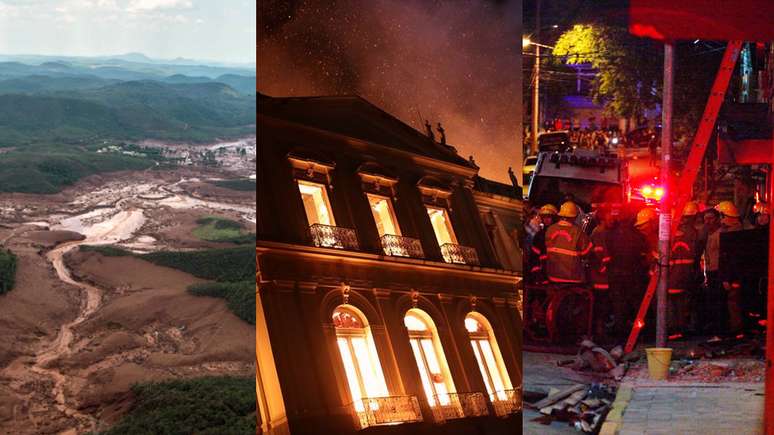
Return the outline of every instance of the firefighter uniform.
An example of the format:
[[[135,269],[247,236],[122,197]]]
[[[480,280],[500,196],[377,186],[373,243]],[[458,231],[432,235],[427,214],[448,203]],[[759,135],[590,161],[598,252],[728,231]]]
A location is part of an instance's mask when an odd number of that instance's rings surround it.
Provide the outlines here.
[[[547,258],[545,238],[547,228],[543,227],[537,232],[533,238],[532,244],[530,248],[529,261],[529,282],[533,284],[547,284],[548,280],[545,273],[545,265]],[[546,217],[553,217],[557,215],[558,211],[554,205],[546,204],[539,210],[538,214],[542,221]]]
[[[612,312],[612,303],[609,292],[608,267],[611,258],[607,247],[609,235],[611,233],[606,213],[610,210],[600,210],[601,222],[594,229],[590,237],[593,246],[589,261],[590,265],[589,276],[594,292],[594,318],[596,338],[598,340],[606,336],[605,325]]]
[[[609,286],[607,269],[610,258],[607,246],[607,238],[610,230],[604,225],[598,225],[592,232],[590,238],[593,246],[590,258],[590,280],[595,290],[608,290]]]
[[[647,243],[643,234],[632,226],[631,221],[624,219],[612,228],[607,239],[607,248],[611,259],[607,270],[610,288],[610,298],[613,306],[615,322],[615,331],[619,339],[625,340],[645,292],[648,267],[645,260],[648,251]]]
[[[682,221],[673,238],[670,249],[669,272],[668,278],[669,324],[673,332],[684,332],[690,321],[690,299],[693,294],[693,288],[697,281],[698,268],[697,263],[697,255],[698,235],[692,221],[698,212],[698,208],[695,203],[689,202],[684,208]]]
[[[569,221],[575,219],[579,213],[578,207],[573,202],[566,202],[562,205],[558,215],[564,219],[548,228],[545,241],[547,254],[546,271],[549,280],[554,283],[582,283],[586,281],[583,260],[591,251],[593,246],[588,236],[576,225]]]
[[[744,323],[742,315],[741,298],[742,289],[740,276],[733,265],[735,259],[729,258],[721,253],[720,256],[720,262],[722,266],[719,270],[719,277],[727,294],[727,302],[729,325],[730,333],[735,334],[741,332],[744,328]],[[740,221],[740,214],[734,204],[729,201],[723,201],[714,208],[722,214],[720,232],[723,233],[742,230],[743,227]]]

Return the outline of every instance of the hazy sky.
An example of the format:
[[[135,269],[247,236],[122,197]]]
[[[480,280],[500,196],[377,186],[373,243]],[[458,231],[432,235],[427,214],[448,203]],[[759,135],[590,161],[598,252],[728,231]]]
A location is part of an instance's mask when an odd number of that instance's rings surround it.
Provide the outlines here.
[[[509,183],[508,168],[512,167],[519,174],[521,164],[521,0],[261,0],[257,49],[261,53],[257,83],[258,91],[271,96],[295,96],[357,94],[424,133],[424,118],[435,124],[442,121],[449,142],[465,158],[473,154],[482,176]]]
[[[34,54],[86,56],[140,52],[155,58],[171,58],[180,57],[242,63],[254,63],[256,58],[256,0],[0,0],[0,54]]]

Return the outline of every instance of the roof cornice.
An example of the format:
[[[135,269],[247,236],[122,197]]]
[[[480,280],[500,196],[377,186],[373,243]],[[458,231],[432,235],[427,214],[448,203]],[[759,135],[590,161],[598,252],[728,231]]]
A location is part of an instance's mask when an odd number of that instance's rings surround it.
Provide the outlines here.
[[[478,168],[472,168],[402,150],[360,139],[351,137],[343,134],[306,125],[298,122],[286,120],[266,115],[259,112],[258,117],[259,124],[261,121],[278,126],[291,127],[332,138],[338,140],[342,140],[352,146],[353,149],[361,150],[366,149],[389,154],[407,159],[421,166],[446,172],[465,177],[473,178],[478,172]]]

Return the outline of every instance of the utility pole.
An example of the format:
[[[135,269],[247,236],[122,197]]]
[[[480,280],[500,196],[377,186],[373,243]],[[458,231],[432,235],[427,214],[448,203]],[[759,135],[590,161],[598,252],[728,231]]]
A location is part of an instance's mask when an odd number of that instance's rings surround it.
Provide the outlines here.
[[[540,45],[535,44],[534,73],[534,78],[532,100],[532,130],[531,153],[532,155],[536,155],[538,151],[538,142],[537,138],[539,127],[539,97],[540,75]],[[541,4],[540,0],[536,0],[535,38],[537,43],[540,43],[540,30],[541,24],[540,20],[541,10]]]
[[[662,110],[661,165],[661,181],[665,187],[665,194],[660,203],[659,230],[659,261],[657,291],[657,323],[656,346],[660,348],[666,347],[667,329],[666,319],[667,305],[667,293],[669,266],[671,218],[670,204],[671,200],[669,178],[670,170],[672,135],[672,115],[674,64],[674,43],[670,41],[665,44],[664,59],[663,94]]]

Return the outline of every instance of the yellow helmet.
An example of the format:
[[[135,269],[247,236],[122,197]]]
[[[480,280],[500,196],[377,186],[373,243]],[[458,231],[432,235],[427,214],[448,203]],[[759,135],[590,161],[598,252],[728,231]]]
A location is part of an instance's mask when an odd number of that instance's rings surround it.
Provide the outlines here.
[[[699,209],[697,203],[693,201],[690,201],[685,204],[683,211],[683,216],[694,216],[698,214]]]
[[[730,201],[722,201],[713,208],[723,215],[729,217],[733,217],[737,218],[740,217],[738,210],[734,204]]]
[[[538,214],[541,215],[556,215],[558,212],[557,208],[554,205],[550,204],[546,204],[540,208]]]
[[[567,201],[562,204],[559,211],[558,216],[563,217],[570,218],[574,218],[578,216],[579,212],[577,205],[571,201]]]
[[[635,227],[639,227],[640,226],[648,223],[656,219],[657,215],[656,211],[651,208],[644,208],[639,211],[636,218]]]

